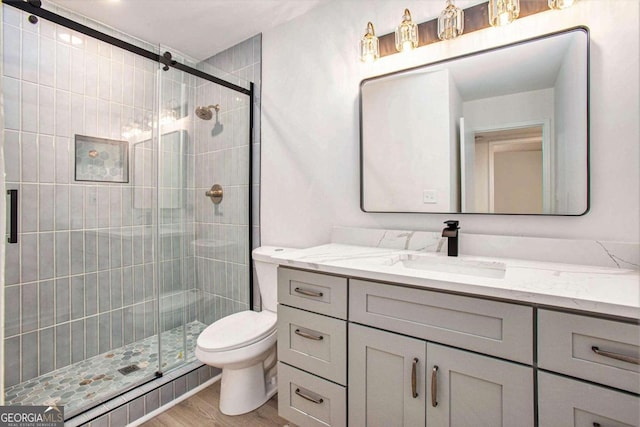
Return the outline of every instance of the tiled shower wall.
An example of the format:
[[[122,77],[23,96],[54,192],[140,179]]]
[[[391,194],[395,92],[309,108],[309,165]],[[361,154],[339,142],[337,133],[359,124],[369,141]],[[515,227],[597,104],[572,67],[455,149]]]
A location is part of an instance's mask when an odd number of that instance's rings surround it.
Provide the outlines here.
[[[207,325],[232,313],[249,309],[249,290],[248,286],[250,270],[248,241],[249,237],[249,142],[250,98],[226,88],[204,81],[196,90],[196,105],[220,105],[220,109],[210,121],[196,120],[195,171],[196,202],[195,245],[197,283],[202,295],[201,321]],[[207,63],[244,79],[253,80],[256,55],[259,59],[259,37],[254,37],[218,55],[230,59],[225,68],[221,68],[219,62],[208,59]],[[214,184],[223,185],[224,197],[220,204],[214,205],[204,194]]]
[[[42,20],[36,25],[28,23],[26,14],[3,5],[3,25],[6,181],[8,189],[20,189],[19,244],[7,244],[6,267],[5,364],[6,382],[9,386],[156,333],[153,293],[152,204],[155,181],[151,155],[138,162],[137,179],[125,184],[74,182],[74,134],[122,140],[124,128],[135,121],[146,131],[153,111],[156,63]]]

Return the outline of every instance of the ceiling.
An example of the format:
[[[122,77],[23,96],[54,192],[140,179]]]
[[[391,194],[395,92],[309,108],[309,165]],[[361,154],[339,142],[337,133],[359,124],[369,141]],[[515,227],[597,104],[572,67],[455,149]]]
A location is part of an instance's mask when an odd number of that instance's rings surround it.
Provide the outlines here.
[[[191,57],[198,60],[206,59],[255,35],[292,19],[329,0],[53,0],[52,3],[93,19],[150,43],[163,44]]]

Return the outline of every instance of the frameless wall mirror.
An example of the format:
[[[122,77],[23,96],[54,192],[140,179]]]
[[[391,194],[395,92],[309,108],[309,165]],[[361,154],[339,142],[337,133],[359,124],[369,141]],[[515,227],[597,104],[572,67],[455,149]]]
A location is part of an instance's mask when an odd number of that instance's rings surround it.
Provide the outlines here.
[[[589,209],[588,132],[588,113],[589,37],[587,28],[581,27],[501,47],[364,80],[360,89],[361,187],[361,209],[366,212],[533,214],[556,215],[582,215]]]

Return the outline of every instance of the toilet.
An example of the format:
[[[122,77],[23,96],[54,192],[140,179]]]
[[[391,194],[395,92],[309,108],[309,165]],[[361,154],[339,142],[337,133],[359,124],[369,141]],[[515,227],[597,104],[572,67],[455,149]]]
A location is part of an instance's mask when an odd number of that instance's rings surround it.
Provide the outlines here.
[[[202,363],[222,369],[222,375],[220,397],[220,411],[227,415],[240,415],[258,408],[271,398],[277,391],[276,363],[277,281],[277,263],[271,256],[282,253],[285,249],[264,246],[252,251],[262,303],[262,312],[248,311],[239,312],[221,319],[208,326],[198,337],[195,355]]]

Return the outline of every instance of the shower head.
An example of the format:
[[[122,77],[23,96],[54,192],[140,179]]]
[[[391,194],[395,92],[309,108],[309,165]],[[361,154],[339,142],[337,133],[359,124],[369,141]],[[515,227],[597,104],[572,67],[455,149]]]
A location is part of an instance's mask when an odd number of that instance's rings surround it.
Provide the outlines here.
[[[195,109],[195,113],[198,118],[205,120],[210,120],[213,116],[212,108],[213,110],[214,108],[217,113],[220,109],[220,104],[215,104],[217,105],[210,105],[206,107],[202,106],[200,106]]]

